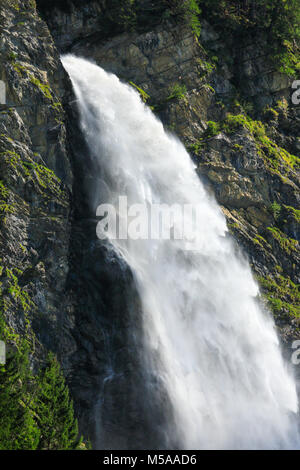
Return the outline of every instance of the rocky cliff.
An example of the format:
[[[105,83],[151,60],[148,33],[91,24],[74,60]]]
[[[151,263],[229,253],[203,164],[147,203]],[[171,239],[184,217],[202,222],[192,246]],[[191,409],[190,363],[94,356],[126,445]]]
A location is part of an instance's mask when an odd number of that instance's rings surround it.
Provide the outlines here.
[[[52,349],[59,357],[74,398],[82,432],[98,446],[127,448],[129,431],[135,447],[159,448],[165,445],[161,429],[166,415],[171,413],[154,380],[152,398],[145,401],[143,369],[138,352],[141,339],[132,334],[141,320],[139,301],[130,270],[96,238],[94,208],[90,189],[95,183],[95,163],[90,158],[78,125],[76,105],[69,80],[60,63],[59,54],[69,52],[89,58],[137,88],[168,129],[178,135],[191,153],[202,181],[215,196],[226,215],[230,232],[247,254],[265,299],[273,313],[281,337],[287,348],[299,337],[299,170],[299,108],[291,104],[291,78],[277,71],[266,36],[262,33],[245,35],[240,40],[230,35],[225,40],[219,27],[204,15],[201,19],[201,36],[197,39],[188,19],[172,10],[168,2],[142,1],[134,21],[115,1],[36,1],[14,0],[0,0],[0,48],[1,78],[7,85],[7,99],[0,112],[0,131],[1,303],[1,324],[11,342],[14,335],[26,335],[32,338],[32,361],[35,368],[42,361],[46,350]]]
[[[1,313],[14,333],[23,335],[37,333],[37,351],[42,347],[57,349],[56,344],[69,345],[67,335],[62,334],[65,322],[72,323],[71,316],[62,313],[68,309],[64,293],[65,284],[68,274],[68,256],[70,241],[70,221],[73,179],[72,166],[66,135],[64,103],[68,87],[65,75],[59,60],[59,56],[47,27],[38,15],[33,2],[5,2],[0,3],[1,43],[1,79],[6,83],[6,104],[1,105],[0,123],[1,129],[1,305]]]

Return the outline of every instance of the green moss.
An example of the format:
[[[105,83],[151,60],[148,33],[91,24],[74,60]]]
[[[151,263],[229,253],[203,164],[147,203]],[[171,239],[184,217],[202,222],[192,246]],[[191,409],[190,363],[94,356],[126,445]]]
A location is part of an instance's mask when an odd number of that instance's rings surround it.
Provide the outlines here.
[[[234,146],[233,146],[236,151],[242,151],[243,150],[243,146],[238,144],[234,144]]]
[[[278,228],[276,227],[267,227],[267,229],[272,235],[272,236],[277,242],[283,250],[289,254],[293,251],[296,251],[297,249],[298,244],[297,240],[290,238]]]
[[[289,108],[288,102],[285,98],[281,98],[283,99],[278,100],[276,104],[276,107],[282,114],[287,115],[288,111],[288,106]]]
[[[17,72],[20,77],[25,73],[27,72],[27,71],[26,67],[21,65],[17,63],[14,63],[13,66],[14,70]]]
[[[19,0],[6,0],[9,6],[13,8],[14,9],[19,12],[20,10],[20,5]]]
[[[53,97],[49,82],[43,83],[32,74],[28,72],[28,76],[32,84],[36,86],[38,88],[45,98],[51,102],[51,108],[56,111],[56,112],[61,113],[63,109],[61,102],[55,100],[54,95]]]
[[[19,286],[18,279],[17,275],[14,273],[21,274],[21,270],[11,270],[7,268],[6,271],[6,276],[9,281],[8,284],[8,288],[7,290],[11,297],[12,296],[17,303],[21,304],[23,312],[27,314],[34,305],[30,298],[28,293]]]
[[[50,86],[48,83],[43,83],[33,75],[31,74],[29,74],[29,78],[31,82],[32,83],[41,91],[45,98],[49,99],[49,100],[53,101],[53,98],[51,93]]]
[[[13,327],[7,323],[6,319],[6,315],[9,311],[11,306],[11,302],[5,297],[7,290],[3,288],[3,284],[2,280],[3,274],[7,271],[1,266],[1,272],[0,277],[1,275],[0,288],[0,340],[4,341],[7,343],[18,345],[20,342],[20,337],[15,331]]]
[[[13,68],[18,74],[21,77],[24,75],[22,74],[27,75],[28,73],[28,71],[26,67],[18,62],[17,63],[18,54],[14,52],[10,52],[9,54],[9,58],[11,62]]]
[[[269,276],[265,277],[258,276],[257,279],[262,288],[264,297],[267,301],[271,309],[275,316],[283,312],[287,313],[290,316],[300,318],[300,299],[299,286],[294,283],[287,277],[277,274],[275,280]]]
[[[209,84],[205,84],[204,87],[206,90],[211,92],[215,94],[216,92],[214,88],[210,85]]]
[[[41,188],[45,190],[49,190],[53,194],[59,197],[62,195],[62,191],[60,188],[61,184],[61,180],[57,177],[53,171],[43,165],[37,163],[32,161],[31,162],[22,160],[22,165],[27,175],[31,179],[35,179],[38,183]]]
[[[227,134],[232,134],[236,132],[240,129],[246,129],[251,134],[255,141],[259,153],[264,159],[266,166],[270,169],[280,174],[281,167],[288,171],[298,168],[300,164],[300,160],[299,157],[292,155],[284,149],[280,147],[268,137],[264,124],[260,121],[253,120],[246,115],[242,114],[235,115],[235,114],[228,113],[224,121],[220,124],[220,128]]]
[[[42,93],[45,98],[51,102],[51,108],[60,113],[63,109],[62,104],[58,101],[56,101],[52,93],[50,85],[48,82],[44,83],[34,76],[34,74],[25,66],[16,61],[17,55],[12,53],[11,54],[11,58],[13,69],[17,72],[19,76],[25,75],[36,88]]]
[[[33,183],[37,183],[41,192],[45,193],[49,191],[53,195],[59,198],[62,198],[61,181],[55,174],[54,172],[45,166],[32,161],[27,160],[23,160],[20,155],[13,151],[7,150],[4,152],[0,153],[0,158],[3,158],[7,164],[11,167],[14,173],[21,173],[24,178],[28,181],[32,181]]]
[[[274,61],[278,60],[279,66],[279,71],[291,77],[297,78],[300,70],[300,59],[299,48],[295,48],[295,45],[290,41],[285,40],[283,42],[285,50],[280,54],[274,56]]]
[[[2,294],[1,287],[0,289],[0,339],[5,342],[7,343],[14,344],[18,344],[20,341],[20,337],[15,331],[13,327],[12,327],[6,322],[4,314],[4,310],[6,310],[6,305],[5,301],[1,299]]]
[[[283,205],[285,206],[283,206],[290,215],[292,215],[292,216],[297,223],[300,223],[300,210],[295,208],[291,206]]]
[[[259,121],[254,121],[245,114],[237,114],[227,113],[225,120],[222,123],[222,128],[227,134],[231,134],[237,131],[242,128],[246,129],[254,135],[258,137],[260,136],[264,136],[265,130],[263,124]]]
[[[24,255],[25,253],[26,255],[27,251],[26,249],[20,242],[19,244],[19,245]]]
[[[253,243],[258,245],[262,247],[263,249],[263,246],[259,239],[257,237],[252,239]]]
[[[273,108],[272,108],[269,106],[267,106],[263,111],[264,118],[267,120],[271,120],[275,121],[277,120],[279,116],[279,112]]]
[[[61,102],[52,102],[51,106],[52,108],[53,109],[58,112],[61,112],[63,110],[63,106],[62,106]],[[62,123],[63,125],[63,121],[59,121]]]
[[[227,225],[229,232],[233,235],[235,235],[237,230],[239,230],[241,228],[239,224],[235,222],[236,223],[227,223]]]
[[[7,189],[6,187],[0,179],[0,194],[1,200],[3,197],[3,199],[7,198],[7,197],[9,193],[8,187]]]
[[[19,279],[23,273],[20,269],[11,267],[9,268],[2,268],[0,274],[0,339],[4,340],[5,342],[19,346],[21,342],[25,342],[33,347],[35,339],[34,338],[34,334],[30,327],[30,314],[35,311],[36,307],[29,294],[25,289],[20,286]],[[25,329],[23,338],[21,339],[12,326],[8,324],[7,319],[12,313],[19,316],[23,317],[23,322]]]
[[[10,192],[9,190],[4,184],[2,180],[0,180],[0,218],[4,217],[4,221],[7,214],[12,214],[16,211],[15,210],[14,206],[10,203],[8,201],[9,196]]]
[[[14,142],[12,138],[11,139],[8,135],[4,134],[1,134],[1,137],[5,138],[6,140],[12,143]]]
[[[18,164],[19,163],[21,159],[20,155],[15,152],[16,151],[6,150],[5,152],[1,152],[0,154],[0,158],[2,158],[12,167],[16,169]]]
[[[254,243],[261,246],[261,247],[265,249],[266,248],[270,249],[271,247],[269,243],[265,240],[265,238],[258,234],[252,239],[253,243]]]
[[[8,204],[2,201],[0,201],[0,217],[4,217],[8,214],[12,214],[15,213],[15,208],[10,204]],[[4,220],[5,221],[6,221],[5,217]]]

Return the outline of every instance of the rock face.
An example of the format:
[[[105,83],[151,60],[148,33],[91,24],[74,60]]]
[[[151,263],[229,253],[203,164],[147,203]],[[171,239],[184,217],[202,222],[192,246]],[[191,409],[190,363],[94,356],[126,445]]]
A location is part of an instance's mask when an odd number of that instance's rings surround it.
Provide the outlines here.
[[[162,432],[165,420],[172,421],[167,401],[154,377],[151,397],[146,395],[145,373],[139,353],[142,338],[134,335],[142,321],[140,303],[131,272],[95,235],[95,213],[88,188],[93,187],[97,173],[78,126],[78,117],[70,82],[60,63],[59,52],[69,52],[91,58],[104,68],[131,82],[149,95],[148,102],[170,130],[176,132],[193,156],[200,178],[217,199],[226,215],[231,233],[245,250],[275,318],[281,337],[287,348],[298,338],[299,296],[296,285],[299,281],[299,176],[298,171],[300,109],[290,104],[290,79],[274,70],[264,38],[257,38],[244,44],[225,44],[217,32],[203,19],[201,38],[196,41],[187,21],[171,15],[164,2],[143,1],[137,24],[128,31],[110,14],[116,2],[101,0],[63,2],[38,0],[38,13],[34,1],[1,0],[0,77],[7,85],[7,103],[0,108],[0,134],[1,312],[13,333],[32,337],[32,355],[33,367],[43,360],[45,351],[51,349],[57,354],[64,369],[74,400],[82,432],[99,448],[152,448],[175,447],[176,443],[166,443]]]
[[[58,342],[61,349],[73,350],[73,341],[63,330],[69,331],[73,319],[63,312],[69,310],[64,294],[68,271],[68,258],[70,239],[71,196],[73,177],[66,136],[65,117],[63,106],[69,86],[48,28],[37,14],[33,3],[3,1],[0,7],[1,36],[0,45],[1,79],[6,83],[6,104],[1,106],[0,118],[1,178],[1,309],[11,327],[19,334],[36,334],[37,341],[36,345],[37,351],[44,348],[58,349]],[[37,354],[35,359],[40,360],[43,355]]]

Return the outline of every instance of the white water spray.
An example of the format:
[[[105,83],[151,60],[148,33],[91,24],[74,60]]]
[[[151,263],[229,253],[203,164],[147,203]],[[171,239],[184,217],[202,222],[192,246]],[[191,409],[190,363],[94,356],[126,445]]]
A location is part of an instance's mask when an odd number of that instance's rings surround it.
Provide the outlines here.
[[[296,415],[298,406],[295,385],[287,370],[282,358],[272,319],[257,302],[258,289],[246,261],[241,260],[228,236],[225,219],[217,205],[207,194],[195,172],[195,168],[183,145],[174,137],[165,132],[162,124],[142,102],[137,92],[97,66],[85,60],[65,55],[63,63],[71,78],[79,104],[82,124],[92,154],[99,160],[102,174],[98,177],[106,180],[106,200],[98,201],[117,205],[119,195],[126,195],[129,204],[140,203],[193,204],[202,207],[202,216],[197,228],[199,237],[195,251],[186,251],[186,240],[112,240],[113,248],[122,255],[133,270],[143,305],[145,338],[145,365],[157,369],[173,405],[177,431],[182,449],[264,449],[294,448],[298,446]]]

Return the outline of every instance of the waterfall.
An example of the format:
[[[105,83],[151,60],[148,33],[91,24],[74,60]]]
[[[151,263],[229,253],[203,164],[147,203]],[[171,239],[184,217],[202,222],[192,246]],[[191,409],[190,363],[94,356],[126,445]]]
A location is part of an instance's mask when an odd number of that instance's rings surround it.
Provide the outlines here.
[[[249,265],[228,234],[225,218],[217,204],[203,186],[195,171],[195,167],[184,147],[176,137],[168,132],[133,88],[89,61],[70,55],[62,57],[63,64],[70,76],[78,102],[82,127],[93,158],[99,163],[99,183],[95,195],[96,202],[112,204],[118,212],[118,224],[124,227],[126,214],[121,213],[118,205],[119,196],[127,196],[128,205],[141,204],[149,209],[157,204],[198,206],[200,216],[195,219],[197,238],[192,249],[188,237],[125,239],[110,237],[111,246],[130,266],[135,277],[143,309],[144,351],[145,367],[157,374],[166,390],[173,408],[175,426],[181,449],[271,449],[298,448],[297,419],[298,404],[295,384],[281,355],[279,343],[271,316],[258,301],[258,287],[252,276]],[[182,223],[180,215],[173,220],[174,229]],[[188,225],[194,223],[191,215],[184,221]],[[173,433],[171,425],[165,432]]]

